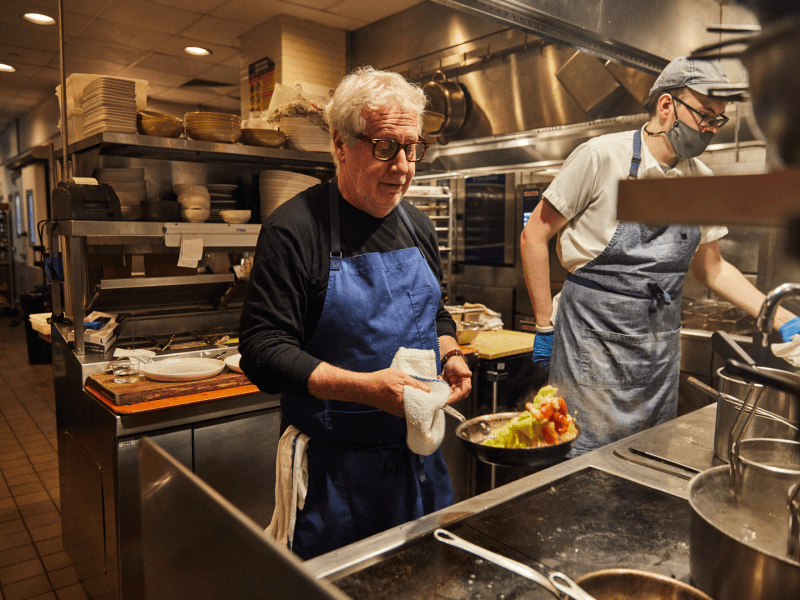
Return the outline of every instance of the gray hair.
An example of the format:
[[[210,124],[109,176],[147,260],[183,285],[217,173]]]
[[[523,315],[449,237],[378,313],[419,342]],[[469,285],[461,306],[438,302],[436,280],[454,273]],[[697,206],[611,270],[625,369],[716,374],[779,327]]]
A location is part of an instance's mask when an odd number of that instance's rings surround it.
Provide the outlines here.
[[[398,73],[377,70],[370,66],[356,69],[341,80],[325,110],[325,116],[332,135],[335,129],[348,145],[355,143],[357,134],[363,133],[367,123],[361,113],[364,108],[379,109],[389,107],[397,107],[417,114],[418,133],[422,133],[423,115],[426,104],[426,97],[421,87],[408,81]],[[334,160],[338,169],[338,163],[332,141],[331,148]]]

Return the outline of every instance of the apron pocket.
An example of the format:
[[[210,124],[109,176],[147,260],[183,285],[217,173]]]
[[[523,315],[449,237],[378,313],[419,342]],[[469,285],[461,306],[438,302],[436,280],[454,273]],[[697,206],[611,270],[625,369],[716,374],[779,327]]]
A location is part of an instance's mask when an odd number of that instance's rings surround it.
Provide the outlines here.
[[[587,329],[581,331],[580,350],[580,384],[605,388],[631,389],[647,387],[663,381],[673,370],[678,368],[680,329],[671,332],[653,333],[641,335],[630,335]]]

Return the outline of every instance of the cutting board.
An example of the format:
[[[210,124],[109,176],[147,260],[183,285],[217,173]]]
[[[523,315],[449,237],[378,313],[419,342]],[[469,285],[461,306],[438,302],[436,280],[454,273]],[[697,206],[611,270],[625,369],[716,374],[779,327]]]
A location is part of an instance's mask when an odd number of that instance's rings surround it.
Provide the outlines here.
[[[502,358],[513,355],[532,352],[535,335],[530,333],[507,330],[499,330],[497,331],[483,331],[471,342],[468,345],[477,351],[480,359],[491,360]]]
[[[125,384],[115,383],[112,374],[97,374],[91,375],[86,379],[85,386],[111,401],[115,405],[122,406],[162,399],[178,397],[207,392],[251,385],[249,379],[243,374],[233,372],[226,369],[217,376],[205,380],[182,382],[161,382],[145,379],[138,382]]]

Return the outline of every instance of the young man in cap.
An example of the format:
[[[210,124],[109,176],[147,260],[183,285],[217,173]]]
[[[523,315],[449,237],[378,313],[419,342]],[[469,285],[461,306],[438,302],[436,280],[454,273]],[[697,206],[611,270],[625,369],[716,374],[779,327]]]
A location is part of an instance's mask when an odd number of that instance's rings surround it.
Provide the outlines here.
[[[618,182],[625,178],[665,178],[713,174],[697,157],[702,154],[717,131],[727,122],[725,101],[713,95],[714,88],[723,88],[729,82],[719,62],[679,58],[668,64],[651,89],[648,106],[650,121],[639,130],[600,136],[580,145],[568,158],[530,218],[521,236],[522,261],[537,324],[533,361],[549,367],[550,383],[558,388],[583,428],[571,455],[578,455],[676,417],[677,411],[680,354],[681,302],[684,277],[690,269],[698,281],[751,315],[756,315],[765,297],[736,268],[721,257],[717,241],[727,233],[726,227],[653,226],[616,220]],[[559,260],[570,273],[559,296],[551,299],[548,242],[556,233]],[[797,331],[798,319],[781,308],[774,322],[786,340]]]

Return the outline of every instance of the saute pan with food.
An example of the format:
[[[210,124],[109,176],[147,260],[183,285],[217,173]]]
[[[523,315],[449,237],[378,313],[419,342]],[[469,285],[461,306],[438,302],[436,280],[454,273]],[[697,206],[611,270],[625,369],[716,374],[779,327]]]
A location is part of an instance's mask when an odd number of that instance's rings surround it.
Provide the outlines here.
[[[569,416],[570,433],[566,435],[557,435],[549,439],[530,439],[531,446],[525,447],[519,443],[503,446],[494,441],[499,433],[523,419],[532,417],[526,413],[536,409],[533,404],[545,390],[555,390],[547,385],[533,401],[526,404],[528,410],[521,413],[508,412],[483,415],[467,419],[461,413],[449,406],[444,407],[445,412],[462,421],[454,431],[468,452],[483,462],[499,466],[517,467],[524,466],[547,466],[559,462],[570,451],[580,434],[580,427]]]

